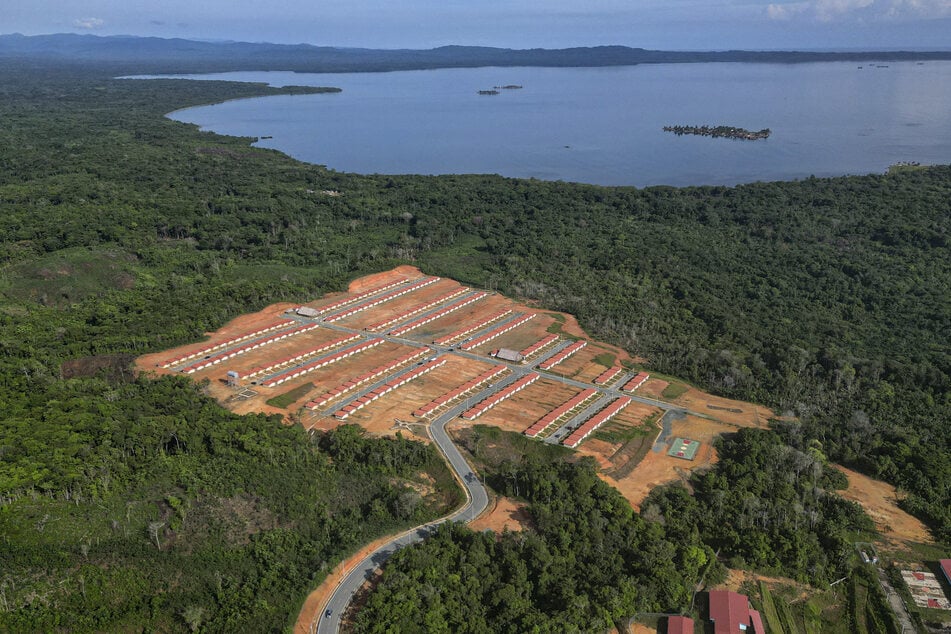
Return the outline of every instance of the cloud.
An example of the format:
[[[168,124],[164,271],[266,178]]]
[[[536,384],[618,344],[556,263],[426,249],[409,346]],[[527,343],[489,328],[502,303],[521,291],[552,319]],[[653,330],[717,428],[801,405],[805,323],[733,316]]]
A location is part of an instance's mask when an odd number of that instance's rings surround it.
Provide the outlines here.
[[[889,17],[904,17],[939,18],[951,16],[951,0],[891,0],[887,2],[880,3],[889,7],[885,14]]]
[[[779,21],[788,20],[803,13],[809,9],[810,2],[796,2],[795,3],[779,4],[769,4],[766,9],[768,19]]]
[[[92,17],[87,18],[82,18],[74,20],[73,24],[75,28],[90,30],[101,28],[105,23],[103,19]]]
[[[767,18],[774,21],[783,21],[801,17],[824,23],[852,21],[869,22],[882,22],[951,17],[951,0],[807,0],[795,2],[769,4],[765,9]]]
[[[813,4],[814,11],[817,19],[822,22],[831,22],[842,16],[849,14],[854,14],[861,12],[876,4],[876,0],[816,0]]]

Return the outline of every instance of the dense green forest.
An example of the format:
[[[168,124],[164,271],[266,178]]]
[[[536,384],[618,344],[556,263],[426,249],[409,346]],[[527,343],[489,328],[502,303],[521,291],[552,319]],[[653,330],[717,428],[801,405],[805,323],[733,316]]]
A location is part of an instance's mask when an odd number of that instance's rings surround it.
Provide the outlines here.
[[[638,516],[620,494],[598,478],[593,460],[568,461],[560,451],[520,436],[481,426],[466,432],[463,442],[482,466],[494,489],[526,501],[533,526],[524,533],[480,534],[458,526],[444,526],[433,539],[401,551],[386,565],[383,577],[358,615],[356,632],[564,632],[605,631],[637,613],[687,613],[699,609],[693,591],[700,582],[715,586],[726,574],[715,554],[734,565],[748,566],[823,586],[851,571],[855,557],[852,542],[861,531],[871,529],[871,522],[855,504],[840,499],[825,488],[845,483],[842,474],[825,468],[820,456],[791,449],[773,432],[747,428],[720,444],[720,461],[706,475],[693,477],[694,497],[681,485],[655,491]]]
[[[457,525],[443,526],[433,539],[400,551],[387,563],[381,583],[375,588],[358,617],[356,632],[589,632],[605,630],[638,612],[678,612],[691,608],[694,586],[706,575],[709,582],[724,578],[725,571],[710,548],[699,544],[694,531],[667,531],[660,522],[648,522],[639,517],[620,493],[598,478],[593,459],[566,460],[567,450],[480,425],[469,432],[463,442],[484,468],[488,482],[498,491],[528,500],[533,529],[522,533],[504,533],[498,541],[493,533],[476,533]]]
[[[944,166],[877,175],[723,187],[633,189],[509,179],[494,176],[394,177],[341,174],[163,118],[176,108],[279,91],[258,84],[111,79],[117,67],[0,59],[0,445],[0,626],[18,630],[31,621],[92,630],[146,614],[156,626],[180,621],[190,605],[224,631],[241,592],[285,594],[293,577],[298,601],[323,562],[409,518],[380,479],[353,501],[314,488],[324,470],[339,468],[332,447],[261,417],[234,417],[202,399],[187,382],[131,377],[130,356],[194,340],[236,315],[281,300],[303,299],[344,286],[352,277],[404,263],[575,313],[590,332],[649,358],[651,366],[725,395],[762,402],[799,418],[777,429],[785,441],[802,452],[813,450],[901,487],[904,507],[928,521],[940,539],[951,542],[951,250],[951,168]],[[223,518],[227,505],[247,507],[251,525],[183,537],[195,510]],[[322,502],[356,527],[352,541],[325,542],[327,522],[308,512]],[[264,597],[242,616],[273,630],[293,609]],[[408,483],[419,471],[441,469],[419,455],[396,470]],[[186,557],[213,557],[217,564],[182,567],[198,576],[164,577]],[[432,513],[452,500],[447,488],[413,513]],[[362,480],[364,467],[352,462],[338,482]],[[380,521],[357,525],[364,513],[377,513]]]
[[[847,573],[855,556],[853,544],[859,531],[872,531],[872,524],[860,507],[833,494],[834,490],[847,487],[847,478],[840,472],[827,466],[824,456],[815,449],[800,451],[785,444],[775,432],[757,429],[744,429],[717,442],[719,461],[711,471],[693,474],[690,481],[692,495],[680,484],[654,489],[643,505],[643,517],[657,520],[678,534],[697,533],[703,542],[727,558],[732,567],[756,569],[822,587]]]

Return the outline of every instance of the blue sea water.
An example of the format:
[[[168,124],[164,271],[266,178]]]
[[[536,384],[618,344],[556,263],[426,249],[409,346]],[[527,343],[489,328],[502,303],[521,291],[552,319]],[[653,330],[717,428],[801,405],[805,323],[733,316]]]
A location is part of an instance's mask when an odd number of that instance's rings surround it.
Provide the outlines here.
[[[896,162],[951,163],[951,62],[864,64],[838,62],[794,65],[725,63],[648,65],[602,68],[488,68],[340,74],[301,74],[286,72],[243,72],[179,77],[265,82],[275,85],[338,86],[342,93],[255,98],[180,110],[169,116],[222,134],[263,137],[258,146],[277,149],[301,160],[348,172],[398,174],[494,173],[509,176],[615,185],[667,185],[724,184],[850,174],[880,173]],[[771,128],[768,140],[750,141],[677,135],[661,130],[665,125],[732,125],[752,130]],[[477,91],[508,84],[523,85],[522,90],[501,90],[499,95],[479,95]]]

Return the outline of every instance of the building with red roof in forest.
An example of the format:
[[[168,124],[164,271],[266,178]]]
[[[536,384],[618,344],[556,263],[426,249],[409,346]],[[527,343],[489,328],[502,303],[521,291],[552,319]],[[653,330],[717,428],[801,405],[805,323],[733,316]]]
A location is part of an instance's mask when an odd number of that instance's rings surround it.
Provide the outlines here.
[[[763,624],[759,612],[750,608],[749,602],[747,597],[731,591],[719,590],[709,592],[709,617],[714,626],[714,634],[733,634],[741,632],[764,634]]]
[[[694,621],[692,618],[683,616],[672,616],[667,618],[667,626],[666,630],[667,634],[694,634]]]

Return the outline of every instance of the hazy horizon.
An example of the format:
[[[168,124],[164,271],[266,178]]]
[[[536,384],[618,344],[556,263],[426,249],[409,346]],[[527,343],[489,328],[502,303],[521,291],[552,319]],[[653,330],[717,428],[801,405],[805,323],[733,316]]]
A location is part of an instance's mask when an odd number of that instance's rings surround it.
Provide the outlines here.
[[[381,50],[430,50],[436,48],[449,46],[470,47],[480,47],[515,50],[527,50],[525,46],[500,44],[491,45],[456,42],[434,46],[402,46],[398,47],[370,46],[341,46],[329,44],[318,44],[310,42],[277,42],[269,40],[263,40],[144,35],[125,33],[108,34],[68,31],[28,34],[17,31],[0,33],[0,37],[13,36],[37,37],[67,35],[88,35],[106,38],[154,38],[170,40],[179,39],[188,41],[225,44],[232,43],[320,47],[327,46],[343,50],[352,49]],[[881,51],[890,52],[916,52],[951,51],[951,44],[930,46],[893,46],[791,47],[769,47],[747,48],[734,47],[690,48],[659,48],[650,50],[677,52],[720,52],[730,50],[740,50],[748,52],[796,52],[819,53],[852,53]],[[647,48],[605,41],[607,42],[571,46],[554,44],[544,47],[535,47],[550,50],[568,49],[578,47],[603,47],[622,46],[632,48]]]
[[[951,0],[806,0],[788,1],[750,0],[593,0],[580,9],[576,3],[565,0],[516,0],[505,4],[482,0],[458,1],[410,0],[396,5],[375,0],[328,0],[317,5],[301,0],[284,0],[279,7],[262,10],[260,3],[243,0],[209,0],[199,3],[175,0],[159,3],[143,0],[77,0],[65,8],[60,0],[15,1],[5,9],[4,32],[31,35],[70,33],[235,41],[382,49],[403,48],[422,49],[448,45],[490,46],[508,48],[564,48],[610,44],[664,50],[784,49],[815,50],[948,49],[951,45]]]

